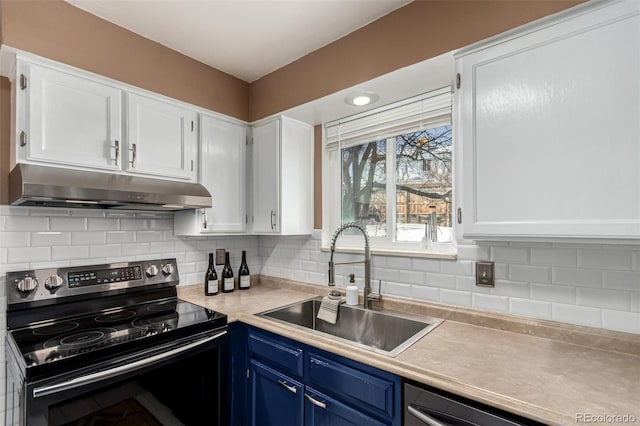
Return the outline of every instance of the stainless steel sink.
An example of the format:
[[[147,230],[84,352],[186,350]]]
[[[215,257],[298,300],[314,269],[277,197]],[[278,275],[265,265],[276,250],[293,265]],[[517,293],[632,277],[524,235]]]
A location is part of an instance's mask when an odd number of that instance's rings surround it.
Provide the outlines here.
[[[425,316],[415,316],[387,310],[365,310],[360,307],[341,305],[336,324],[331,324],[316,318],[321,302],[321,298],[316,298],[261,313],[258,315],[274,320],[304,328],[311,332],[321,334],[378,353],[393,357],[397,355],[438,326],[442,320]]]

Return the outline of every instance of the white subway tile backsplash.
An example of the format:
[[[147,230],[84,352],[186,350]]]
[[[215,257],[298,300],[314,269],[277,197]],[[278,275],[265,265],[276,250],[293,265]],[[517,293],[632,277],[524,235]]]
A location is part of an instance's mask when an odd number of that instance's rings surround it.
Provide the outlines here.
[[[7,216],[5,219],[5,231],[49,231],[50,218],[46,217],[14,216],[13,216]]]
[[[159,253],[173,251],[174,249],[174,242],[172,241],[165,241],[163,242],[154,242],[150,243],[150,247],[149,248],[151,253]]]
[[[133,255],[140,255],[144,254],[149,253],[150,250],[149,243],[133,243],[129,244],[122,244],[122,256]]]
[[[0,247],[30,247],[30,233],[25,231],[20,231],[18,232],[0,232]]]
[[[578,286],[595,287],[602,287],[602,271],[598,270],[591,270],[568,268],[552,268],[552,282],[554,283]]]
[[[67,245],[71,244],[71,232],[55,231],[46,231],[42,232],[31,232],[31,246],[46,246]]]
[[[431,287],[436,287],[456,289],[456,277],[452,275],[439,274],[435,273],[426,273],[425,284]]]
[[[485,247],[469,245],[457,245],[457,256],[459,260],[473,260],[471,261],[490,259],[490,247]]]
[[[6,217],[4,216],[0,216],[0,232],[6,231],[5,230],[5,225]]]
[[[413,285],[411,287],[411,295],[410,297],[421,300],[438,301],[440,300],[439,294],[441,289],[432,287]]]
[[[605,328],[619,331],[640,334],[640,313],[634,312],[627,312],[612,310],[605,310],[602,311],[602,324]]]
[[[101,234],[106,235],[106,244],[117,244],[132,243],[136,242],[136,236],[138,233],[130,231],[110,231]]]
[[[505,247],[496,246],[492,248],[492,259],[494,262],[509,263],[518,263],[529,264],[531,260],[531,249],[527,248]]]
[[[412,269],[420,271],[433,272],[440,272],[440,261],[431,259],[413,258],[412,261]]]
[[[635,312],[640,312],[640,292],[631,292],[630,295],[630,311]]]
[[[530,293],[531,299],[565,303],[575,303],[576,299],[576,288],[571,286],[553,285],[538,284],[532,283]]]
[[[585,249],[579,251],[579,258],[578,266],[582,268],[601,269],[617,269],[628,270],[632,268],[633,260],[633,255],[632,251],[614,250],[593,250]]]
[[[120,230],[125,231],[136,231],[148,229],[148,221],[144,219],[135,219],[123,218],[119,220],[120,224]]]
[[[601,309],[556,303],[552,303],[552,319],[558,321],[581,325],[596,327],[601,327],[602,323],[601,314],[602,313]]]
[[[425,281],[425,273],[421,272],[407,271],[400,271],[398,274],[398,281],[403,283],[414,284],[423,284]]]
[[[107,243],[107,234],[104,232],[95,231],[93,232],[79,232],[71,232],[71,244],[76,245],[92,245],[103,244]]]
[[[68,260],[85,259],[89,257],[89,246],[52,246],[51,249],[51,260]]]
[[[7,262],[11,264],[12,263],[19,263],[42,262],[51,260],[51,247],[30,247],[28,248],[13,248],[10,250],[8,250],[8,257]]]
[[[453,290],[445,289],[440,289],[440,301],[443,303],[462,306],[470,307],[472,303],[472,297],[471,293],[462,291]]]
[[[472,274],[475,266],[475,262],[467,261],[459,260],[461,261],[454,261],[442,260],[440,267],[440,272],[444,274],[461,275],[467,275],[467,276]]]
[[[385,267],[388,268],[402,270],[407,270],[411,269],[411,258],[403,257],[386,257]],[[376,261],[377,259],[379,257],[376,257]]]
[[[510,298],[509,303],[509,312],[516,315],[521,315],[544,319],[551,319],[552,313],[551,303],[519,298]]]
[[[173,219],[150,219],[149,222],[149,229],[154,230],[166,230],[173,229]]]
[[[411,285],[406,284],[387,281],[383,281],[381,285],[381,292],[384,294],[392,294],[398,296],[406,297],[410,297],[411,293]]]
[[[575,267],[577,264],[577,249],[544,248],[546,249],[538,248],[533,248],[531,256],[531,263],[534,265],[545,265],[567,267]]]
[[[88,218],[87,229],[90,231],[113,231],[119,229],[119,219],[115,218]]]
[[[484,287],[480,287],[476,285],[476,277],[470,277],[456,276],[456,289],[470,292],[475,293],[491,294],[492,290],[491,288]]]
[[[50,219],[42,218],[50,221],[50,231],[87,231],[87,218],[83,217],[51,217]]]
[[[76,208],[72,208],[74,209],[70,209],[70,216],[77,217],[104,217],[106,213],[102,210],[84,209]]]
[[[107,245],[95,245],[89,247],[89,257],[96,258],[103,258],[101,257],[107,258],[118,257],[122,255],[122,246],[118,244],[111,244]]]
[[[507,281],[508,280],[498,280],[495,282],[495,286],[490,293],[497,295],[515,297],[528,298],[530,294],[530,286],[528,283]]]
[[[44,217],[57,216],[70,216],[70,209],[62,208],[49,208],[39,207],[37,208],[30,208],[29,213],[30,216],[40,216]]]
[[[472,294],[472,306],[475,308],[494,311],[503,312],[508,312],[509,308],[509,301],[508,297],[483,294]]]
[[[617,310],[629,311],[631,306],[630,292],[612,290],[585,288],[576,288],[576,304],[583,306],[587,306]]]
[[[547,283],[551,283],[551,267],[522,265],[510,265],[509,270],[509,276],[510,280],[517,281]]]
[[[604,271],[603,286],[607,288],[636,291],[640,291],[640,272]]]

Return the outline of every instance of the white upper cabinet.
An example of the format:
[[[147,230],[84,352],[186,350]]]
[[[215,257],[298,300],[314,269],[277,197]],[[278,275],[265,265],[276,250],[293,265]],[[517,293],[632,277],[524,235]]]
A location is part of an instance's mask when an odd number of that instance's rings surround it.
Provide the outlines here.
[[[22,104],[28,108],[27,114],[19,114],[21,121],[18,127],[18,141],[17,152],[19,159],[76,166],[87,166],[100,169],[120,170],[120,157],[122,146],[121,91],[109,85],[33,64],[23,64],[22,69],[22,81],[17,83],[22,87],[16,88]]]
[[[189,180],[196,180],[196,167],[197,139],[196,126],[197,114],[192,110],[177,104],[135,94],[127,93],[127,116],[128,120],[127,137],[128,145],[126,167],[127,172]]]
[[[212,116],[201,114],[200,119],[200,183],[211,193],[213,201],[212,208],[175,212],[174,231],[176,235],[230,234],[246,232],[246,157],[247,125]]]
[[[640,1],[598,3],[565,15],[559,21],[525,29],[493,44],[462,52],[456,63],[462,80],[456,99],[458,175],[462,197],[458,193],[457,204],[462,210],[462,237],[473,239],[553,239],[557,238],[608,239],[639,239],[640,232]]]
[[[257,234],[299,235],[313,232],[313,126],[284,117],[281,117],[255,126],[252,135],[253,181],[252,190],[252,232]]]

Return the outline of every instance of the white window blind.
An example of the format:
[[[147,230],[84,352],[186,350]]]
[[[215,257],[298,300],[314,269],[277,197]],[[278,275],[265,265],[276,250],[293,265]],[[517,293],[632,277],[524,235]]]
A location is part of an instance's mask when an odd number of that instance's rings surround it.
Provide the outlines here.
[[[325,124],[326,145],[328,149],[336,149],[339,145],[343,148],[374,140],[378,140],[401,133],[413,128],[423,127],[435,127],[441,124],[451,123],[451,87],[446,87],[359,114],[330,122]]]

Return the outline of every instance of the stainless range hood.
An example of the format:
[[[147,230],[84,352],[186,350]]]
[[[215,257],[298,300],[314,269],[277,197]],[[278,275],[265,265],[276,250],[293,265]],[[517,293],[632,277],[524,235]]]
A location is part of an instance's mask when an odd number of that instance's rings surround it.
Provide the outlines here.
[[[74,207],[138,210],[155,210],[168,211],[195,208],[208,208],[212,206],[211,194],[200,184],[188,183],[107,173],[75,170],[62,168],[19,163],[15,167],[9,175],[9,194],[11,204],[23,206]]]

